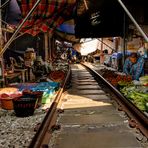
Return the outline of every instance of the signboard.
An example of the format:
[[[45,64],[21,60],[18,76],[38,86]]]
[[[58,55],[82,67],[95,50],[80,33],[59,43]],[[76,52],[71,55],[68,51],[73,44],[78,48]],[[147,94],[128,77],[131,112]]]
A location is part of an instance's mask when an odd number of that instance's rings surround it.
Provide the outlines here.
[[[76,37],[85,38],[92,37],[96,38],[102,37],[106,37],[123,36],[123,18],[124,12],[117,0],[94,0],[86,1],[88,8],[88,9],[83,10],[82,7],[86,7],[83,0],[82,0],[78,2],[76,18],[75,19],[75,33]]]

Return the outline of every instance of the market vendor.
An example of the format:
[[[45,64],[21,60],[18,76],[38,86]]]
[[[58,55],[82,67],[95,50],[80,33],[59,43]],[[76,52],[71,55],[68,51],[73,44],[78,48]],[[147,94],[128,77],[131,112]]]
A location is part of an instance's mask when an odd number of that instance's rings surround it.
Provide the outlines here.
[[[42,59],[42,57],[41,56],[37,56],[37,58],[36,58],[32,67],[32,71],[35,76],[35,79],[38,80],[42,79],[43,77],[47,75],[50,71],[50,67],[46,64],[45,63]]]
[[[140,79],[138,78],[144,74],[143,70],[144,72],[143,66],[144,68],[144,59],[141,55],[137,55],[137,53],[133,52],[125,61],[123,68],[123,72],[127,75],[131,75],[133,80],[138,80]]]
[[[136,64],[133,65],[131,70],[133,74],[133,76],[132,76],[134,80],[139,80],[140,77],[144,75],[144,58],[141,56],[139,56],[137,61]]]

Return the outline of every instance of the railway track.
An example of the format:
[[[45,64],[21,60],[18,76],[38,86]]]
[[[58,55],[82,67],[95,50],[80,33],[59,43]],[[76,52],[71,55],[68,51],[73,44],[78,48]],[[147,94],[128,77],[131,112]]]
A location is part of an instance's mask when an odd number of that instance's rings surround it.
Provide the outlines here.
[[[148,121],[147,116],[137,109],[134,105],[127,101],[127,99],[117,90],[110,84],[100,75],[95,71],[85,65],[82,66],[78,64],[72,66],[72,88],[68,90],[68,92],[64,97],[63,92],[64,88],[70,75],[70,71],[69,71],[61,89],[60,89],[58,94],[39,129],[38,130],[29,147],[32,148],[47,147],[51,147],[49,142],[52,136],[54,130],[62,129],[63,132],[69,133],[69,128],[71,128],[73,132],[72,132],[71,136],[75,130],[79,133],[82,129],[84,130],[87,126],[87,129],[96,128],[96,131],[103,127],[110,128],[116,131],[116,127],[111,127],[117,122],[119,125],[116,126],[122,126],[123,122],[122,119],[118,119],[116,114],[110,105],[112,101],[110,99],[109,92],[107,96],[106,93],[101,87],[102,84],[109,88],[113,94],[117,96],[115,99],[118,105],[118,109],[124,111],[128,116],[130,126],[135,127],[141,131],[146,138],[148,138]],[[70,142],[73,137],[69,136],[67,142],[68,140],[66,147],[64,141],[61,140],[62,138],[58,142],[59,147],[55,144],[55,148],[66,148],[70,145]],[[75,147],[81,147],[80,144],[86,145],[80,141],[85,140],[78,136],[79,144],[75,143]],[[108,116],[108,119],[105,119],[105,122],[98,119],[99,114],[101,111],[101,117],[103,121],[104,119],[103,115],[105,111],[106,112],[105,116]],[[139,146],[139,142],[131,140],[134,141],[129,143],[134,147]],[[63,119],[62,119],[57,122],[57,117],[58,119],[60,113],[63,113],[63,107],[65,115],[61,115]],[[92,148],[98,147],[97,139],[94,145],[94,142]],[[91,121],[87,119],[88,117],[93,119]],[[116,138],[122,136],[117,134]],[[86,120],[85,118],[80,115],[86,116]],[[111,136],[112,142],[114,140]],[[105,109],[103,108],[107,108],[107,112]],[[81,116],[78,119],[77,116]],[[127,132],[127,128],[126,130],[123,132]],[[52,144],[53,148],[54,148],[54,144]],[[125,128],[124,125],[122,130]],[[62,101],[62,97],[64,98]],[[64,103],[64,108],[63,106]],[[108,111],[109,108],[109,113]],[[68,127],[68,132],[67,130]]]
[[[114,87],[98,73],[94,70],[88,67],[87,65],[83,64],[83,66],[84,66],[92,73],[93,73],[94,76],[98,78],[96,79],[101,79],[105,85],[106,85],[112,90],[114,94],[118,96],[116,100],[117,101],[119,106],[119,110],[123,110],[128,115],[129,119],[129,123],[131,127],[134,127],[140,130],[146,137],[147,139],[148,137],[148,116],[141,111],[130,101],[126,98]]]
[[[57,95],[51,106],[46,115],[43,121],[39,127],[36,134],[35,135],[31,142],[29,146],[29,148],[36,148],[43,147],[47,147],[47,143],[48,143],[51,136],[51,129],[52,131],[55,127],[56,129],[55,124],[58,114],[58,110],[57,109],[59,104],[60,104],[62,96],[62,92],[63,93],[67,83],[67,85],[68,85],[71,73],[70,69],[69,69],[65,79],[59,90]]]

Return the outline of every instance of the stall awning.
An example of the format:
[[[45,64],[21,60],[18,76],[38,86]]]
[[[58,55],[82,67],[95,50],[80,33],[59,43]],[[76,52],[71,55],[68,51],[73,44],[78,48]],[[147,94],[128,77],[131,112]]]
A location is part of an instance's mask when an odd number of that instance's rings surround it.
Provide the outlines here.
[[[80,41],[80,39],[75,37],[75,32],[74,25],[75,27],[74,20],[75,19],[70,19],[72,20],[69,20],[65,22],[58,27],[55,32],[56,37],[59,38],[61,39],[59,40],[64,40],[70,42],[75,43]]]
[[[78,0],[80,1],[74,0],[41,0],[41,1],[36,9],[29,18],[24,25],[22,31],[30,34],[34,36],[41,32],[48,32],[52,34],[58,26],[58,30],[68,33],[73,34],[80,38],[87,37],[102,37],[119,36],[123,36],[123,14],[124,12],[117,0]],[[11,24],[17,24],[18,20],[20,20],[20,8],[21,8],[22,17],[24,18],[28,13],[36,2],[36,0],[23,0],[19,1],[19,8],[17,4],[18,0],[10,0],[8,14],[5,18]],[[132,13],[138,22],[144,23],[144,24],[148,23],[148,18],[146,6],[146,0],[141,0],[139,3],[139,0],[135,0],[134,2],[127,0],[122,0]],[[64,24],[61,23],[72,18],[75,19],[74,25]],[[83,2],[86,1],[88,8],[88,10]],[[18,17],[13,17],[16,13]],[[75,11],[76,9],[76,16],[74,16]],[[13,4],[12,7],[10,4]]]
[[[55,31],[55,34],[56,38],[57,38],[62,41],[65,41],[73,43],[77,43],[81,40],[77,38],[76,39],[75,35],[69,34],[63,32]]]
[[[36,9],[30,17],[26,22],[23,27],[22,31],[33,35],[34,36],[38,34],[40,32],[48,32],[52,34],[56,27],[57,27],[65,21],[71,18],[72,18],[73,10],[73,9],[75,6],[75,0],[42,0],[39,4]],[[35,3],[37,1],[35,0],[22,0],[21,4],[22,16],[25,17],[31,9]]]
[[[66,21],[57,28],[57,31],[64,32],[64,33],[74,35],[75,33],[75,28],[73,27],[75,27],[74,23],[74,19],[72,19],[67,21]]]

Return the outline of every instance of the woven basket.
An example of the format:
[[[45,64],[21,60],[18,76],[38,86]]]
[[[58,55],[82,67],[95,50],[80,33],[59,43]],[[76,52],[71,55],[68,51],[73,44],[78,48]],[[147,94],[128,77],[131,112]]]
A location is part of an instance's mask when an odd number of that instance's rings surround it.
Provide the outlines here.
[[[0,100],[1,102],[1,107],[4,109],[9,110],[13,110],[13,104],[12,99],[2,99]]]
[[[33,115],[35,110],[35,106],[37,101],[37,99],[35,95],[24,95],[18,98],[13,100],[13,105],[16,116],[21,117],[25,117]]]

